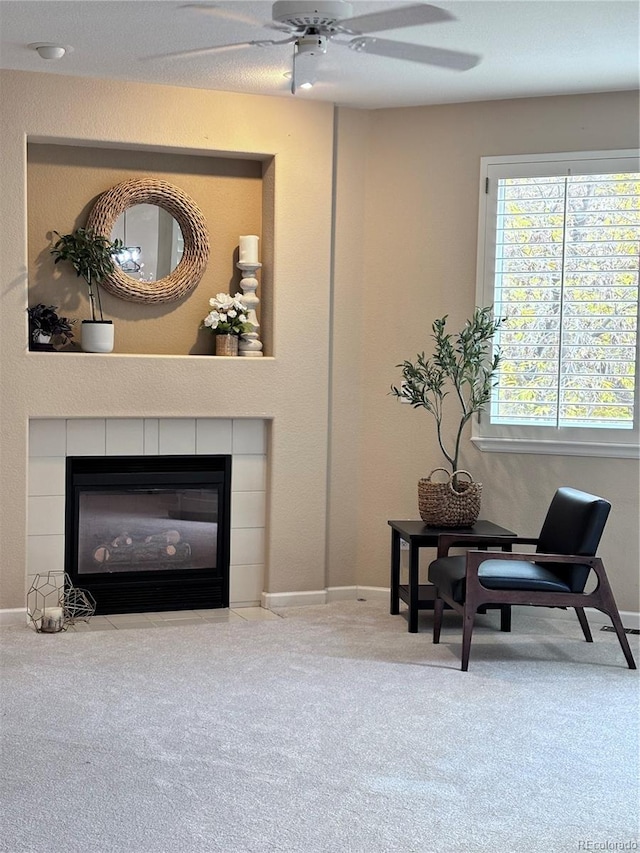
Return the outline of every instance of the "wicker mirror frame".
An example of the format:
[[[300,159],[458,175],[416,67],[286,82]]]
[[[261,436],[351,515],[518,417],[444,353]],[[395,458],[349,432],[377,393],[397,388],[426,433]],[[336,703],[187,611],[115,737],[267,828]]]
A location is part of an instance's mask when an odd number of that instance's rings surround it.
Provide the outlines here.
[[[101,281],[101,285],[110,293],[127,301],[147,303],[163,303],[181,299],[195,289],[205,271],[210,252],[209,237],[204,216],[193,200],[180,189],[167,182],[151,179],[134,179],[119,183],[101,195],[90,212],[86,227],[110,239],[117,219],[126,210],[138,204],[154,204],[166,211],[178,222],[183,235],[184,249],[180,262],[170,274],[157,281],[138,281],[129,276],[116,266],[115,270]]]

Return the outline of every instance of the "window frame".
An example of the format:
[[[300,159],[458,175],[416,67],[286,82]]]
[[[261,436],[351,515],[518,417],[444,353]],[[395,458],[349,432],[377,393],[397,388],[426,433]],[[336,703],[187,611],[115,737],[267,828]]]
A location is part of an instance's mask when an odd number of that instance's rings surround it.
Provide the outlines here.
[[[565,175],[582,175],[640,171],[640,149],[623,149],[597,152],[570,152],[547,154],[503,155],[481,157],[479,199],[476,304],[480,306],[494,305],[496,228],[497,224],[497,186],[499,178],[522,177],[547,177]],[[634,425],[632,429],[565,427],[491,424],[488,411],[478,413],[473,419],[471,441],[482,451],[640,459],[640,301],[639,297],[636,357],[636,384],[634,396]]]

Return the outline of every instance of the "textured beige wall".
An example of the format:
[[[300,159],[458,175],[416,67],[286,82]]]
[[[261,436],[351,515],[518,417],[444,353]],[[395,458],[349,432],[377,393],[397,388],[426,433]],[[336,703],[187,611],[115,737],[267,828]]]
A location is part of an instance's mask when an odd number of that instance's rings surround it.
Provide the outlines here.
[[[24,607],[27,430],[29,417],[154,417],[256,417],[272,419],[269,446],[269,504],[266,591],[324,589],[325,579],[327,395],[330,286],[333,107],[294,99],[269,98],[3,71],[0,78],[3,115],[11,118],[0,123],[1,172],[0,215],[0,315],[4,321],[0,345],[1,452],[0,459],[0,607]],[[262,258],[273,267],[272,305],[268,322],[273,331],[272,357],[260,359],[222,359],[182,356],[65,354],[29,353],[26,347],[27,263],[26,142],[153,150],[172,154],[257,159],[265,162],[265,205],[273,209],[271,232],[264,235]],[[136,120],[132,123],[122,111],[122,103],[136,103]]]
[[[441,461],[428,415],[400,405],[386,393],[399,374],[394,365],[426,347],[431,319],[448,312],[457,325],[474,306],[479,158],[483,155],[631,147],[638,144],[638,98],[632,93],[538,99],[370,112],[338,110],[335,173],[332,164],[332,109],[328,105],[187,90],[4,72],[0,77],[3,111],[13,119],[1,125],[0,309],[5,322],[0,340],[1,491],[0,496],[0,607],[23,606],[27,425],[33,416],[238,416],[274,418],[270,439],[270,493],[267,592],[311,590],[346,584],[388,585],[389,518],[416,517],[416,480]],[[273,336],[272,357],[254,361],[137,355],[51,355],[26,352],[27,257],[26,140],[34,142],[150,150],[224,158],[231,153],[263,162],[263,212],[273,209],[273,225],[263,233],[262,261],[273,270],[272,298],[263,305],[263,324]],[[628,461],[479,453],[467,440],[462,460],[486,486],[482,513],[529,535],[537,532],[551,493],[558,485],[569,484],[609,496],[615,505],[602,548],[621,608],[638,611],[638,463]],[[141,114],[134,127],[118,118],[123,97],[137,102]],[[332,175],[335,186],[333,235],[331,229]]]
[[[115,352],[146,354],[211,354],[215,342],[211,332],[200,328],[203,318],[209,311],[209,298],[221,291],[234,293],[239,290],[240,274],[236,267],[238,239],[241,234],[262,234],[262,162],[253,160],[73,146],[28,144],[27,157],[27,184],[29,304],[40,302],[58,305],[62,315],[83,319],[90,317],[86,288],[68,263],[55,265],[50,252],[55,230],[63,234],[85,225],[89,213],[99,195],[122,181],[133,179],[163,180],[181,189],[198,205],[206,220],[210,243],[210,259],[201,281],[191,293],[176,301],[160,304],[147,304],[120,299],[102,290],[101,297],[105,318],[114,320],[116,329]],[[263,283],[265,292],[270,295],[269,277]],[[80,328],[76,325],[75,336],[79,342]]]
[[[388,387],[400,377],[394,365],[430,347],[431,320],[448,313],[454,329],[472,312],[475,302],[476,252],[480,156],[489,155],[638,147],[639,128],[638,93],[628,93],[545,98],[378,111],[372,117],[366,152],[367,212],[361,292],[365,333],[361,335],[364,369],[359,373],[360,429],[352,432],[335,448],[333,467],[352,466],[355,454],[361,475],[355,488],[359,497],[357,575],[360,583],[388,584],[389,519],[417,517],[416,481],[442,462],[431,416],[387,396]],[[621,608],[638,612],[639,520],[639,465],[633,460],[481,453],[466,439],[461,460],[484,485],[482,514],[526,535],[536,535],[553,491],[560,485],[569,485],[608,497],[614,506],[601,549]],[[349,493],[339,497],[332,492],[332,518],[353,512]],[[334,399],[356,383],[347,370],[340,376],[334,372]],[[351,281],[337,281],[337,288],[353,286]]]

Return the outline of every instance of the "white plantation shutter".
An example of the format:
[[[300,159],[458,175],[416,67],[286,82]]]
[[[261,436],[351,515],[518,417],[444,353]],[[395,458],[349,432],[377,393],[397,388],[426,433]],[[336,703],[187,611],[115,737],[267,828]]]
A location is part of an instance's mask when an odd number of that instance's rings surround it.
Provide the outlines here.
[[[637,449],[638,421],[638,331],[640,228],[640,175],[637,157],[614,157],[609,151],[604,155],[560,155],[555,158],[512,158],[507,162],[485,157],[481,234],[478,305],[494,304],[495,314],[508,319],[495,338],[503,357],[489,411],[485,412],[473,434],[482,448],[483,437],[517,443],[550,442],[576,446],[580,452],[597,452],[596,445],[607,444]],[[636,455],[608,451],[601,455]]]

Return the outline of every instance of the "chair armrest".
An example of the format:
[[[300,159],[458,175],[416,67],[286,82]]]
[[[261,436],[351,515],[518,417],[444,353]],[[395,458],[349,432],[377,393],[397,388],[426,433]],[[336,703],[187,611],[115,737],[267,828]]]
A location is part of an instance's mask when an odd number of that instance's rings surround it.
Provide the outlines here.
[[[471,550],[466,553],[466,578],[477,576],[480,565],[488,559],[499,560],[522,561],[540,563],[557,563],[577,564],[590,567],[600,578],[600,573],[604,571],[602,561],[599,557],[593,556],[538,553],[491,552],[489,556],[486,551]]]
[[[540,563],[548,562],[587,565],[591,566],[600,559],[594,556],[539,553],[527,553],[513,552],[509,553],[501,552],[492,552],[488,557],[487,552],[476,550],[467,551],[467,562],[471,562],[479,564],[489,559],[526,561]]]
[[[511,546],[514,544],[527,544],[534,545],[538,543],[538,538],[528,538],[512,536],[495,536],[467,533],[447,533],[438,535],[438,541],[437,558],[448,556],[449,548],[457,546],[484,545],[488,546],[490,545],[501,547],[506,545]]]
[[[586,566],[597,576],[597,587],[591,594],[563,592],[531,591],[527,593],[527,603],[545,605],[553,598],[558,602],[558,606],[576,606],[582,597],[587,601],[592,601],[591,596],[599,589],[610,590],[609,584],[603,562],[600,557],[594,556],[539,553],[516,553],[494,552],[488,555],[486,551],[471,550],[466,553],[466,570],[465,577],[467,596],[477,601],[486,601],[489,594],[492,601],[497,601],[514,603],[515,599],[509,599],[504,596],[513,595],[513,591],[497,590],[490,590],[483,585],[479,572],[480,566],[488,560],[513,561],[522,561],[540,563],[562,563]]]

